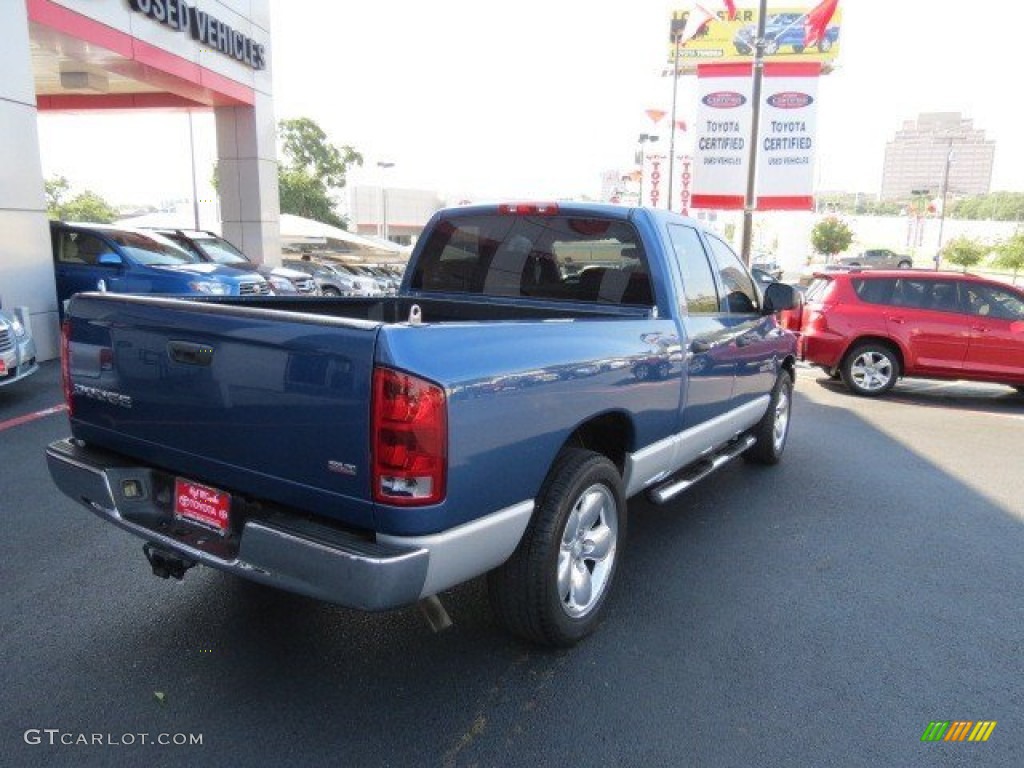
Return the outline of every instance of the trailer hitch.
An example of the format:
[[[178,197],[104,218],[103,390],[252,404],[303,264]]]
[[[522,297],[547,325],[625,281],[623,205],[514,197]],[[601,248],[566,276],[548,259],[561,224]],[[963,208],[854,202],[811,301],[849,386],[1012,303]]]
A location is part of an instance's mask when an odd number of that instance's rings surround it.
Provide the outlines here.
[[[188,559],[168,550],[162,549],[151,543],[146,543],[143,547],[143,551],[152,568],[154,575],[165,579],[172,577],[178,580],[182,580],[186,571],[196,565],[196,561]]]

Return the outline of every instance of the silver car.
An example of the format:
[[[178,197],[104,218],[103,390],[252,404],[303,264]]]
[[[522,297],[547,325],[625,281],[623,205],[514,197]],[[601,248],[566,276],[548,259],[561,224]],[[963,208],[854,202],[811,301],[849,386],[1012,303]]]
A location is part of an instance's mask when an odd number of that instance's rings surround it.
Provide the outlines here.
[[[898,254],[890,250],[877,248],[866,250],[857,255],[838,258],[835,263],[837,266],[869,268],[874,269],[887,269],[891,268],[908,269],[913,265],[912,258],[904,254]]]
[[[11,384],[36,372],[38,368],[35,343],[25,326],[15,314],[0,309],[0,386]]]

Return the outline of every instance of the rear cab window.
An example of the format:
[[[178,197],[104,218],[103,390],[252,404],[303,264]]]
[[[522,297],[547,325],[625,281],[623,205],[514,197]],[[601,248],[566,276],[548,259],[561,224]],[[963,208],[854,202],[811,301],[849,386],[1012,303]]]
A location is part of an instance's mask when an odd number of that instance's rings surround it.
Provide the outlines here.
[[[633,306],[653,306],[654,299],[647,258],[636,230],[630,222],[587,215],[480,213],[444,219],[430,233],[411,277],[411,289],[420,291]]]

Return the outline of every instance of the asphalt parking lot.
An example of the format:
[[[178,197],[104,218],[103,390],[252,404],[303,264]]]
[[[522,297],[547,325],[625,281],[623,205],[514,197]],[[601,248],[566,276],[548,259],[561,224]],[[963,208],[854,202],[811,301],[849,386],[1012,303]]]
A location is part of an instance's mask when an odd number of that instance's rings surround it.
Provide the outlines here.
[[[1024,650],[1024,399],[999,386],[904,382],[885,400],[861,400],[809,369],[800,370],[790,445],[782,465],[768,470],[735,462],[665,508],[634,500],[627,543],[610,612],[598,633],[571,651],[544,652],[506,637],[489,615],[483,583],[474,581],[442,596],[456,625],[433,635],[415,609],[371,616],[266,589],[208,569],[194,569],[180,585],[152,577],[137,540],[103,523],[55,491],[46,470],[42,449],[68,431],[60,403],[59,366],[48,362],[35,377],[0,391],[2,623],[5,651],[0,766],[321,765],[370,766],[841,766],[1019,765],[1024,749],[1024,707],[1020,696]],[[997,721],[987,742],[921,742],[930,721]],[[156,744],[158,738],[195,740],[202,744]]]

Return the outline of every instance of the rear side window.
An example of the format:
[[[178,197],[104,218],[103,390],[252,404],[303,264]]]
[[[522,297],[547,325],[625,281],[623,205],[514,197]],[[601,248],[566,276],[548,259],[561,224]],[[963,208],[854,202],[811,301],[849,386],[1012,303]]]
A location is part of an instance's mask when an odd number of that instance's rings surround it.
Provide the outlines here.
[[[867,303],[933,311],[952,312],[960,311],[960,302],[957,281],[936,279],[906,278],[880,279],[860,278],[851,281],[856,293],[861,300]]]
[[[411,281],[412,290],[646,306],[654,303],[646,256],[633,226],[628,222],[597,218],[560,215],[517,215],[481,214],[444,219],[431,232],[418,260]]]
[[[697,231],[693,228],[685,225],[669,225],[668,229],[682,279],[688,314],[706,314],[719,312],[719,299],[711,265]]]
[[[868,279],[860,278],[851,280],[851,284],[857,297],[865,303],[887,305],[892,303],[892,298],[896,283],[896,279]]]

